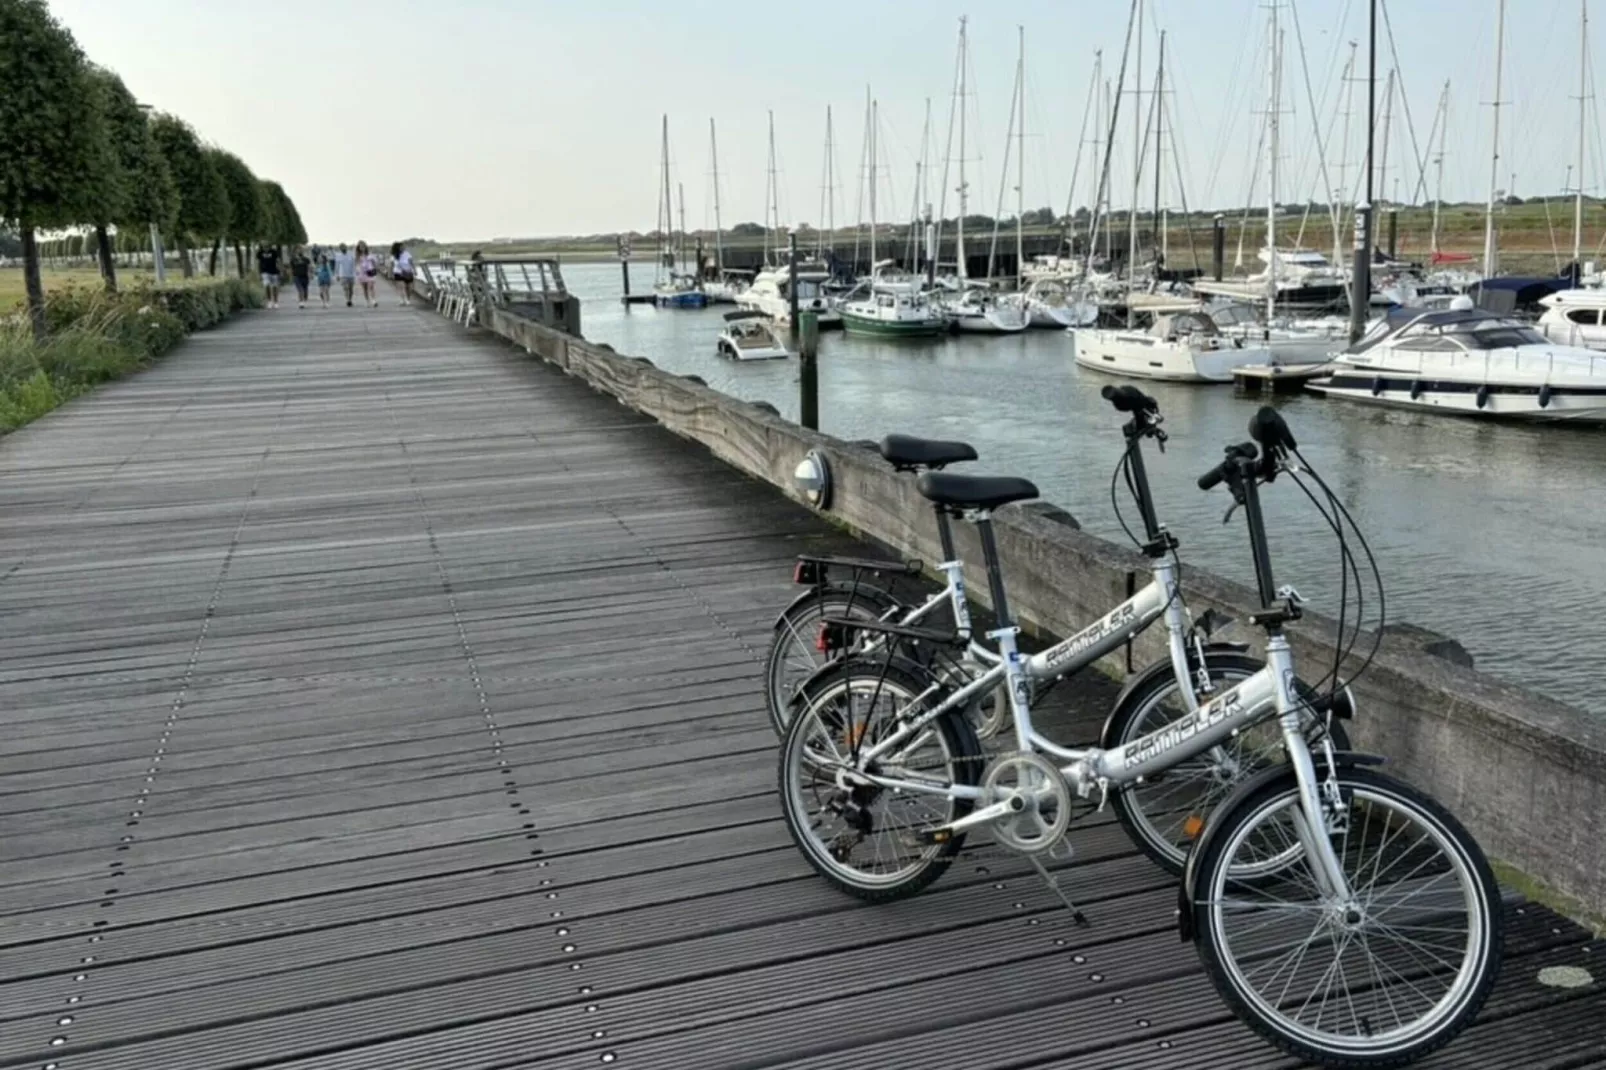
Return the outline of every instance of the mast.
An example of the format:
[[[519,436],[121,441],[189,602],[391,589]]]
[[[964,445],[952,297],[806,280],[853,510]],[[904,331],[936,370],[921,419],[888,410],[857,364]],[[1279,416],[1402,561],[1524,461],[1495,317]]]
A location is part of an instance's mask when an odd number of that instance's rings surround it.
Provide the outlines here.
[[[1090,118],[1097,125],[1096,105],[1101,77],[1102,50],[1095,50],[1094,56],[1095,60],[1081,129],[1077,142],[1077,151],[1064,215],[1068,221],[1067,252],[1074,252],[1074,238],[1076,233],[1075,202],[1080,177],[1079,173],[1084,151],[1096,142],[1087,138]],[[1090,223],[1093,214],[1090,208]]]
[[[685,274],[686,244],[686,233],[684,195],[683,184],[677,183],[677,189],[679,208],[679,250],[677,260],[677,266],[681,274]]]
[[[968,190],[965,173],[966,137],[966,111],[965,106],[967,62],[966,35],[967,16],[961,16],[959,38],[958,105],[959,112],[958,157],[959,169],[958,188],[958,218],[956,234],[956,252],[957,276],[961,287],[967,279],[966,256],[964,246],[964,229],[968,198]]]
[[[1274,318],[1277,292],[1278,254],[1276,243],[1277,178],[1280,92],[1280,45],[1277,14],[1278,8],[1277,0],[1271,0],[1268,36],[1268,139],[1268,194],[1266,226],[1267,266],[1268,281],[1267,286],[1266,311],[1268,323]]]
[[[827,105],[826,132],[822,190],[822,204],[821,215],[825,222],[825,228],[820,232],[817,247],[817,256],[823,259],[826,253],[826,243],[829,239],[834,252],[834,207],[835,191],[834,178],[835,164],[831,106]]]
[[[662,117],[661,184],[661,194],[659,210],[659,233],[660,237],[656,277],[662,278],[663,269],[670,264],[669,258],[673,256],[673,219],[670,195],[668,136],[667,131],[667,113]]]
[[[1450,80],[1446,79],[1441,94],[1438,120],[1440,125],[1438,151],[1434,161],[1436,173],[1431,236],[1431,250],[1435,255],[1440,251],[1438,242],[1443,183],[1443,169],[1445,153],[1445,139],[1447,130]]]
[[[1130,295],[1134,290],[1137,250],[1137,213],[1142,161],[1142,140],[1141,92],[1142,78],[1142,47],[1144,4],[1139,0],[1137,7],[1137,28],[1135,54],[1133,124],[1134,152],[1134,171],[1131,204],[1128,221],[1128,255],[1126,268],[1128,301],[1127,327],[1133,326],[1134,316],[1131,306]]]
[[[864,133],[861,146],[861,158],[860,181],[858,185],[855,212],[855,239],[853,257],[853,272],[857,272],[858,260],[863,234],[863,220],[864,196],[869,172],[868,165],[871,143],[871,107],[870,88],[866,86],[866,106],[864,116]]]
[[[1371,290],[1371,251],[1372,247],[1371,208],[1373,193],[1373,155],[1375,136],[1376,39],[1378,0],[1370,0],[1368,26],[1367,148],[1365,156],[1365,202],[1357,207],[1355,254],[1349,295],[1350,311],[1349,337],[1352,344],[1359,339],[1365,328]]]
[[[1160,31],[1154,109],[1156,154],[1153,217],[1154,225],[1159,228],[1156,241],[1156,278],[1166,259],[1165,252],[1168,239],[1166,226],[1161,217],[1161,198],[1163,138],[1163,118],[1164,70],[1166,31]]]
[[[1588,49],[1587,39],[1588,27],[1587,0],[1580,0],[1581,27],[1580,33],[1579,102],[1579,125],[1577,175],[1577,187],[1575,195],[1573,246],[1573,261],[1577,270],[1582,271],[1581,257],[1585,153]]]
[[[921,223],[921,206],[926,200],[925,193],[929,167],[929,147],[931,128],[931,102],[928,96],[925,100],[925,118],[922,131],[920,153],[916,162],[914,188],[908,250],[909,263],[918,265]]]
[[[1494,221],[1494,212],[1499,170],[1499,113],[1502,84],[1505,15],[1505,0],[1498,0],[1495,87],[1493,105],[1491,175],[1486,213],[1483,269],[1485,278],[1493,277],[1496,267],[1496,241]]]
[[[869,211],[870,221],[869,244],[871,275],[873,279],[877,260],[876,250],[877,234],[877,143],[878,103],[872,99],[870,103],[870,124],[868,132],[869,160]]]
[[[1342,76],[1345,98],[1342,114],[1342,138],[1340,143],[1339,176],[1337,189],[1333,191],[1334,206],[1333,219],[1334,265],[1343,265],[1342,235],[1341,224],[1348,198],[1348,157],[1350,145],[1350,125],[1353,103],[1354,72],[1358,43],[1352,40],[1349,44],[1350,53]]]
[[[1017,195],[1017,232],[1016,236],[1017,268],[1016,284],[1018,289],[1024,284],[1024,225],[1023,221],[1024,207],[1024,130],[1025,126],[1024,37],[1024,26],[1018,26],[1019,49],[1018,70],[1018,119],[1016,163],[1017,175],[1016,191]]]
[[[780,248],[778,236],[772,246],[772,233],[779,228],[771,224],[778,224],[778,191],[773,114],[771,109],[768,113],[768,132],[769,136],[768,159],[768,172],[766,196],[765,241],[765,261],[767,266],[770,262],[772,247],[777,256]]]
[[[713,175],[713,205],[714,209],[716,270],[723,276],[722,226],[720,214],[719,177],[717,150],[717,141],[715,131],[715,120],[710,117],[710,138]]]
[[[989,281],[995,277],[998,242],[1005,203],[1005,196],[1010,186],[1008,177],[1016,144],[1017,120],[1021,118],[1020,112],[1023,84],[1023,67],[1018,59],[1011,96],[1010,110],[1000,174],[1000,180],[987,263],[986,277]],[[1021,54],[1023,59],[1024,40],[1022,33]]]

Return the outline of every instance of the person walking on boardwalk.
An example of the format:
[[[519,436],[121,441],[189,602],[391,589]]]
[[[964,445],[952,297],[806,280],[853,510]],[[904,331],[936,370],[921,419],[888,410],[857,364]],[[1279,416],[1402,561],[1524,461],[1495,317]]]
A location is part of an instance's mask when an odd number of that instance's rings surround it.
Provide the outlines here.
[[[329,308],[331,287],[333,280],[333,274],[330,257],[326,255],[319,255],[317,259],[316,277],[319,291],[320,300],[323,308]]]
[[[264,292],[265,307],[272,309],[278,308],[278,294],[280,282],[279,252],[276,246],[260,246],[258,256],[258,265]]]
[[[357,277],[367,306],[371,308],[377,306],[376,289],[378,270],[377,260],[371,253],[365,241],[359,240],[356,246]]]
[[[399,242],[392,245],[391,254],[393,263],[392,274],[393,280],[401,284],[403,292],[401,304],[406,307],[411,302],[414,271],[412,254]]]
[[[304,248],[298,245],[292,247],[290,270],[298,298],[298,308],[304,309],[308,299],[311,279],[312,263]]]
[[[356,273],[356,259],[343,241],[334,258],[334,274],[341,284],[347,306],[352,308]]]

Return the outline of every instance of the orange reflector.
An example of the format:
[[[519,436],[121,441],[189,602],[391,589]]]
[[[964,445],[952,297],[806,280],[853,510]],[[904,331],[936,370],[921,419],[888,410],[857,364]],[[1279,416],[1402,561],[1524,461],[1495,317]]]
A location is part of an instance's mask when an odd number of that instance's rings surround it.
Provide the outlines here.
[[[864,737],[867,727],[867,723],[849,726],[844,733],[844,745],[849,748],[855,748]]]
[[[1183,826],[1183,832],[1190,839],[1194,839],[1202,832],[1204,825],[1204,820],[1197,815],[1191,815],[1185,819]]]

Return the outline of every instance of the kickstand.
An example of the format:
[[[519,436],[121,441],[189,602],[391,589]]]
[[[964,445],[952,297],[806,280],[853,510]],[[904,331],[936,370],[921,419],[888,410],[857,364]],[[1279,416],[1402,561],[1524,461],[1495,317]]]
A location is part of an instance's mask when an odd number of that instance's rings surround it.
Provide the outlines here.
[[[1035,855],[1027,855],[1028,859],[1043,880],[1071,913],[1076,924],[1081,927],[1091,927],[1091,923],[1087,918],[1062,890],[1057,877],[1049,871]]]

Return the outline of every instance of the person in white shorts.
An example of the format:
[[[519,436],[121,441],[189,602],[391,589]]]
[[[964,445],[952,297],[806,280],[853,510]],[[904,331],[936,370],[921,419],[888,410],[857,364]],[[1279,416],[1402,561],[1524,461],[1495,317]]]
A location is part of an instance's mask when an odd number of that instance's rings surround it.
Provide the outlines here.
[[[278,307],[278,292],[280,283],[279,272],[279,257],[278,248],[271,246],[259,247],[258,262],[259,270],[264,291],[265,305],[269,309]]]

